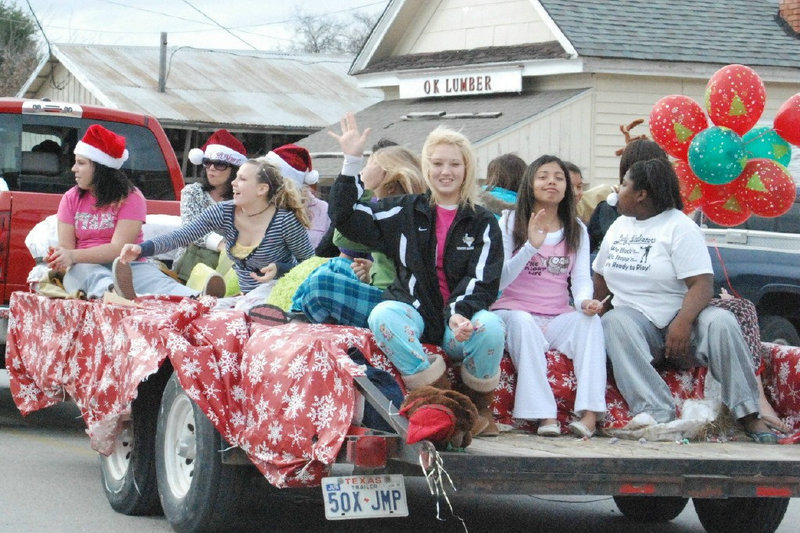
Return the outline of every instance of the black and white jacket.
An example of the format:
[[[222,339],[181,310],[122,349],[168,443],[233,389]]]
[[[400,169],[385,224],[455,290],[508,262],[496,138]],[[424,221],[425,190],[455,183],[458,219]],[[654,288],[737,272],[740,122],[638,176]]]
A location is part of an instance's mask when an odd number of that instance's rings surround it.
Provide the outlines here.
[[[329,194],[329,215],[333,224],[347,238],[383,252],[392,259],[397,267],[397,278],[384,292],[383,298],[408,303],[417,309],[424,319],[425,327],[421,342],[440,344],[443,338],[444,328],[453,313],[470,318],[478,311],[487,309],[497,298],[504,257],[501,233],[495,216],[483,207],[459,207],[445,242],[444,267],[451,300],[443,303],[436,271],[435,207],[427,194],[390,197],[368,205],[357,203],[363,191],[363,185],[356,176],[339,175]]]

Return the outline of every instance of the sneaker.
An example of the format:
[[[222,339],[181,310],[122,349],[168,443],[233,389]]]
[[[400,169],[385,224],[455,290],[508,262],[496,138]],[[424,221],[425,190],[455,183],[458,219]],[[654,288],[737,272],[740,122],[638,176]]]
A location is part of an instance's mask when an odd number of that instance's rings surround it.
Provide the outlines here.
[[[224,278],[218,272],[212,272],[207,279],[201,294],[211,296],[218,298],[224,297],[226,293],[226,286]]]
[[[114,291],[117,295],[129,300],[135,299],[136,295],[133,284],[132,270],[130,264],[120,262],[119,258],[115,258],[112,264],[112,272],[114,283]]]

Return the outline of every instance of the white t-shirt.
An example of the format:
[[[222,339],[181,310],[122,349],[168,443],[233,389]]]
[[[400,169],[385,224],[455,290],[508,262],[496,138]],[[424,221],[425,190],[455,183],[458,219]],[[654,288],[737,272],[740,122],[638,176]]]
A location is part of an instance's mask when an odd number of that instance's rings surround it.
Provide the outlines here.
[[[597,256],[592,266],[593,270],[603,276],[613,297],[611,302],[614,307],[628,307],[638,310],[659,328],[666,327],[680,309],[687,289],[684,279],[701,274],[713,273],[711,261],[702,231],[692,220],[679,210],[672,209],[642,221],[628,216],[621,216],[611,225],[604,238]]]

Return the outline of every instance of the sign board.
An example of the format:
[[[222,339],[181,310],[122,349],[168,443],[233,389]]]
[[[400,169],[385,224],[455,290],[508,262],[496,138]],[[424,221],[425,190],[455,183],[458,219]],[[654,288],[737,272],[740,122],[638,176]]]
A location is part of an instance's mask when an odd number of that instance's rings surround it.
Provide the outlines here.
[[[462,95],[491,94],[497,93],[522,92],[522,73],[520,68],[515,70],[497,71],[490,70],[484,71],[474,71],[441,75],[434,74],[427,76],[408,78],[401,78],[399,82],[399,99],[437,97],[448,97]]]

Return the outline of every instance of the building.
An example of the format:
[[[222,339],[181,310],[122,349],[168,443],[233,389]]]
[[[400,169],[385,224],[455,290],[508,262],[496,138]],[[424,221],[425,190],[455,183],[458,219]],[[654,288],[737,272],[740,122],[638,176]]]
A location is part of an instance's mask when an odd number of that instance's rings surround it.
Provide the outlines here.
[[[190,148],[201,146],[212,132],[220,128],[227,128],[243,141],[250,155],[262,155],[274,147],[298,140],[337,120],[347,110],[360,109],[382,100],[380,90],[358,88],[354,78],[348,75],[351,57],[243,51],[156,47],[54,44],[17,95],[22,97],[107,106],[156,116],[166,131],[186,174],[194,174],[195,168],[186,161]]]
[[[464,132],[476,146],[479,172],[500,153],[515,152],[528,162],[547,152],[578,163],[593,185],[617,181],[618,159],[614,152],[625,144],[619,126],[647,116],[656,101],[670,94],[686,94],[702,104],[707,81],[720,67],[738,62],[754,69],[765,83],[768,97],[762,119],[770,124],[779,106],[800,89],[800,0],[440,0],[391,0],[350,70],[361,87],[382,90],[385,100],[357,112],[358,125],[372,128],[371,141],[384,136],[418,151],[427,133],[440,123]],[[335,176],[341,163],[335,141],[321,131],[299,142],[315,154],[315,165],[324,175]],[[647,125],[633,131],[647,134]]]

